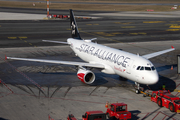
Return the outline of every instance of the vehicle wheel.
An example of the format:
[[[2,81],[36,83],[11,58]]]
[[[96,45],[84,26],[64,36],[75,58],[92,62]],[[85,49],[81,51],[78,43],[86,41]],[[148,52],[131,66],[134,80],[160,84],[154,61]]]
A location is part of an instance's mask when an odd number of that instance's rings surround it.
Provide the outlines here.
[[[158,98],[157,103],[159,107],[162,107],[162,102],[161,98]]]
[[[135,92],[137,94],[139,94],[140,93],[138,89],[136,89]]]
[[[111,118],[108,112],[107,115],[106,115],[109,120],[112,120],[113,118],[112,116]]]
[[[174,112],[174,105],[171,103],[169,103],[169,108],[171,112]]]

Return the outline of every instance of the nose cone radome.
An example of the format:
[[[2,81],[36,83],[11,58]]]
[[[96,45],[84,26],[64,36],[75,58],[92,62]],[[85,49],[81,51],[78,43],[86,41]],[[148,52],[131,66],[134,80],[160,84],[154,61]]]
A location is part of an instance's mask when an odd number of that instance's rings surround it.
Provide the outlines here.
[[[151,85],[155,84],[159,81],[159,77],[157,73],[158,72],[154,72],[150,77],[149,84]]]

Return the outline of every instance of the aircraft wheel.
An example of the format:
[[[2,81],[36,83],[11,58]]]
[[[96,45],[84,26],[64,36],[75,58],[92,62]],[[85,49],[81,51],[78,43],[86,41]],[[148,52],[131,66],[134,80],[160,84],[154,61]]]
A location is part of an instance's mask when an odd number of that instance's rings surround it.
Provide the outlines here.
[[[143,97],[146,97],[146,94],[143,94]]]
[[[136,94],[139,94],[140,92],[137,88],[135,91]]]

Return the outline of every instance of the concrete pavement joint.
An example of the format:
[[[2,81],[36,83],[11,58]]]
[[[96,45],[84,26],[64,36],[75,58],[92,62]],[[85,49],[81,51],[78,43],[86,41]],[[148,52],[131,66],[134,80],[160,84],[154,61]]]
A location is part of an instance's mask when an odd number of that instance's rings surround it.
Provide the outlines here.
[[[43,87],[42,89],[41,86],[34,81],[26,75],[20,71],[14,66],[5,60],[0,57],[1,61],[2,60],[7,64],[17,71],[19,73],[29,80],[29,81],[38,87],[39,89],[44,91]]]
[[[1,79],[0,78],[0,83],[2,83],[7,89],[8,87],[8,90],[12,92],[13,93],[14,93],[12,89],[6,85],[4,81]]]

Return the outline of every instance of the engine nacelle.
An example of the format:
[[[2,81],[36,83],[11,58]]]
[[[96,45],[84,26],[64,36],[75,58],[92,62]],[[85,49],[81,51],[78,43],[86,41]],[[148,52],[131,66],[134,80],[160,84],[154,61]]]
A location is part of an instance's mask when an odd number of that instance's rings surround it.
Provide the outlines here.
[[[95,80],[95,76],[93,72],[89,70],[79,69],[77,73],[78,78],[84,83],[88,84],[92,84]]]

